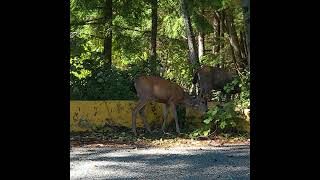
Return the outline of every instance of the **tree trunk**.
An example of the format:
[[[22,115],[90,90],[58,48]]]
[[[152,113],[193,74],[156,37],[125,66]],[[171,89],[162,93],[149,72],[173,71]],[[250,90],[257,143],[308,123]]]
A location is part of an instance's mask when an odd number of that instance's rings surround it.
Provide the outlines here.
[[[250,0],[242,0],[242,4],[244,13],[244,18],[246,30],[245,33],[246,31],[246,40],[247,52],[248,56],[247,54],[248,67],[250,70]]]
[[[205,43],[204,45],[205,37],[205,32],[204,34],[203,29],[200,28],[200,31],[198,37],[198,53],[199,61],[204,54],[205,52]],[[201,16],[204,16],[204,11],[201,7]]]
[[[221,39],[225,40],[224,39],[225,35],[225,32],[227,32],[226,27],[224,21],[225,23],[225,15],[223,9],[222,11],[218,11],[216,12],[216,16],[219,21],[219,28],[220,26],[219,34],[220,32],[219,41],[220,39],[219,44],[219,52],[225,48],[225,44],[224,40],[222,43]],[[222,59],[222,60],[221,64],[218,64],[219,67],[224,68],[225,68],[225,65],[223,61],[225,60],[225,54],[226,53],[221,54],[224,56]]]
[[[242,40],[244,44],[245,49],[246,57],[248,57],[248,49],[246,39],[246,34],[244,33],[242,33],[243,37],[242,36]]]
[[[220,38],[224,38],[225,36],[225,32],[227,32],[227,30],[225,24],[225,13],[223,11],[219,11],[221,12],[217,13],[220,23],[220,31],[221,29],[220,35],[221,33]],[[220,43],[220,49],[223,49],[225,47],[225,43]]]
[[[104,48],[103,55],[105,59],[107,67],[107,68],[111,68],[112,62],[112,51],[111,53],[112,45],[112,28],[111,30],[112,24],[112,0],[106,0],[105,5],[105,13],[104,13],[106,25],[105,27],[106,31],[104,42]]]
[[[242,59],[242,53],[241,55],[240,45],[234,25],[233,20],[233,18],[231,12],[227,11],[226,12],[225,17],[225,21],[226,27],[229,37],[230,43],[233,48],[235,57],[238,63],[241,63]]]
[[[151,0],[152,16],[152,21],[151,38],[151,50],[150,54],[151,72],[155,75],[159,75],[157,68],[158,65],[157,60],[156,47],[157,43],[156,39],[157,35],[157,0]]]
[[[241,53],[242,53],[244,58],[248,57],[247,56],[246,47],[244,39],[244,34],[241,30],[240,32],[240,36],[239,40]]]
[[[233,21],[233,17],[231,16],[232,14],[226,10],[222,11],[222,15],[223,14],[225,18],[223,23],[224,29],[228,33],[228,37],[230,44],[232,47],[232,52],[234,55],[236,66],[240,68],[241,69],[243,69],[245,64],[243,61],[242,55],[241,53],[239,40],[237,36]]]
[[[190,17],[188,11],[188,7],[187,0],[180,0],[181,6],[181,10],[184,21],[188,41],[189,55],[189,60],[193,67],[192,68],[192,74],[194,75],[196,71],[200,66],[198,53],[195,41],[195,39],[192,28],[191,23]],[[197,94],[196,86],[193,83],[192,90],[192,94]]]
[[[205,39],[204,34],[203,32],[200,32],[198,36],[198,44],[199,48],[198,46],[199,55],[199,59],[201,59],[201,58],[204,54],[205,49],[204,44],[204,37]]]
[[[185,25],[188,42],[189,52],[189,60],[192,65],[196,67],[193,69],[195,69],[200,65],[199,60],[198,53],[195,41],[195,39],[192,28],[190,18],[188,11],[188,9],[187,0],[180,0],[181,5],[181,9]]]
[[[213,12],[214,17],[213,18],[213,24],[214,34],[213,41],[214,39],[213,43],[214,42],[213,48],[212,51],[213,49],[213,54],[218,54],[220,51],[220,39],[219,39],[221,35],[220,26],[220,21],[218,16],[219,16],[217,12]]]
[[[237,72],[240,70],[240,67],[239,67],[235,53],[235,51],[232,45],[230,45],[230,50],[232,59],[235,65]]]

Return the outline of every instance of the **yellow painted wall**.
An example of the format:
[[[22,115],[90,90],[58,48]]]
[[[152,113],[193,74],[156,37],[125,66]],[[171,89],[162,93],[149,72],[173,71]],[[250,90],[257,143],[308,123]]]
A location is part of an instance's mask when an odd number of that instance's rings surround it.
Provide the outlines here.
[[[125,126],[131,128],[132,110],[137,103],[136,101],[116,100],[109,100],[107,101],[70,101],[70,131],[73,132],[89,131],[96,127],[102,127],[106,124],[110,125]],[[146,112],[148,124],[152,127],[161,127],[162,121],[162,104],[156,103],[149,103],[146,107]],[[188,108],[186,110],[186,119],[188,123],[195,127],[201,127],[201,113]],[[143,123],[141,118],[139,114],[137,114],[137,127],[143,127]],[[167,125],[173,120],[173,116],[170,108],[167,121],[168,121]],[[244,124],[242,129],[249,130],[249,123],[243,122]]]
[[[105,124],[121,126],[131,127],[132,111],[135,106],[138,103],[134,101],[116,100],[110,100],[106,101],[70,101],[70,128],[71,132],[76,132],[89,130],[94,127],[100,126],[104,126]],[[154,126],[161,125],[162,121],[162,105],[157,103],[149,103],[146,107],[146,111],[147,121],[149,125]],[[138,112],[137,117],[137,127],[143,127],[143,122]],[[169,110],[168,119],[169,123],[172,119],[172,114]]]

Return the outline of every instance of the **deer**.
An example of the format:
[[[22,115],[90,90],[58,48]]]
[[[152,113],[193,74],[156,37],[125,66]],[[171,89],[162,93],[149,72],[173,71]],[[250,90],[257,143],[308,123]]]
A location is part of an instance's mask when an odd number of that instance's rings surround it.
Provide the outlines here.
[[[179,135],[180,132],[177,113],[176,108],[177,105],[182,105],[190,107],[195,109],[201,112],[206,112],[208,109],[204,99],[199,98],[190,96],[182,87],[175,83],[160,77],[152,76],[140,76],[134,80],[134,85],[139,99],[137,104],[134,108],[132,112],[132,130],[135,136],[137,135],[136,128],[136,118],[138,111],[144,123],[145,128],[150,134],[151,131],[146,119],[145,110],[146,104],[151,101],[161,103],[163,104],[163,116],[162,131],[165,135],[165,125],[168,114],[169,107],[172,106],[172,110],[175,121],[176,131]]]
[[[220,91],[227,96],[227,100],[230,100],[232,94],[236,94],[241,92],[239,91],[241,91],[239,86],[235,86],[234,90],[228,93],[224,90],[224,86],[232,82],[236,75],[236,74],[224,70],[218,67],[210,66],[205,65],[200,68],[194,75],[193,79],[193,83],[194,85],[198,83],[200,89],[199,96],[208,100],[210,95],[210,91],[214,90]]]

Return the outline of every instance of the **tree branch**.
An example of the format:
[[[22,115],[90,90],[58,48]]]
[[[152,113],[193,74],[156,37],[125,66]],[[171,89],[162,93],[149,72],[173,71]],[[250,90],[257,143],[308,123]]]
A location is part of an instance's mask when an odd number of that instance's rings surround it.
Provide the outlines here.
[[[102,24],[105,22],[98,22],[98,21],[106,18],[103,17],[101,18],[91,19],[78,22],[74,22],[69,25],[74,26],[78,26],[90,24]]]
[[[83,35],[87,35],[91,37],[101,39],[105,39],[105,37],[94,35],[92,34],[82,33]],[[70,35],[73,36],[77,35],[79,34],[74,32]]]
[[[126,27],[124,27],[116,25],[111,25],[114,27],[124,30],[128,30],[140,32],[145,33],[151,33],[151,31],[146,31],[135,29],[130,28]]]
[[[105,18],[99,18],[95,19],[87,20],[79,22],[71,23],[71,26],[78,26],[90,24],[92,25],[93,24],[102,24],[105,22],[96,22]],[[151,33],[151,31],[146,31],[142,30],[134,29],[127,27],[125,27],[117,25],[112,25],[112,27],[114,27],[118,28],[122,30],[127,30],[140,32],[144,34],[147,33]]]

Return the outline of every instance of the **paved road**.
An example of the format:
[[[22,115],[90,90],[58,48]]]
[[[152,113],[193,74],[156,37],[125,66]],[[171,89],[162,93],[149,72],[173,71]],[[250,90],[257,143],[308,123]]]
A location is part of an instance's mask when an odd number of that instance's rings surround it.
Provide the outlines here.
[[[163,148],[134,149],[126,148],[87,148],[81,147],[72,149],[70,153],[70,179],[162,179],[223,179],[250,179],[250,151],[248,145],[232,145],[234,146],[216,147],[207,147],[171,148],[167,149]]]

